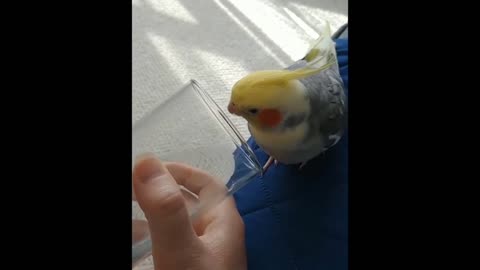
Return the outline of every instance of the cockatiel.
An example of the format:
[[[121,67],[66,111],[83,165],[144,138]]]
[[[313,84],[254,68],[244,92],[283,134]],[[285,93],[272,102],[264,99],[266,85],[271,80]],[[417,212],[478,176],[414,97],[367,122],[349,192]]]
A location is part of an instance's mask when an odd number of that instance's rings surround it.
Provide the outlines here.
[[[263,168],[265,172],[272,162],[286,164],[300,164],[300,169],[310,160],[337,144],[343,134],[347,120],[347,114],[346,99],[343,82],[339,73],[335,43],[331,38],[330,27],[328,22],[323,31],[307,53],[305,57],[285,69],[258,71],[244,77],[234,84],[231,94],[228,111],[233,114],[243,117],[248,123],[248,129],[256,142],[269,157]]]

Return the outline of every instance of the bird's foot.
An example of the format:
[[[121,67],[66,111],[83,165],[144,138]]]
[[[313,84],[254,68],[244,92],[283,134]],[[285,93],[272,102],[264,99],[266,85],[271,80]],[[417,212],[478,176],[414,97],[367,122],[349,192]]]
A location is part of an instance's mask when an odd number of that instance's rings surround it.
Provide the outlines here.
[[[299,170],[303,170],[301,169],[308,163],[306,162],[302,162],[299,167]]]
[[[265,173],[270,166],[271,166],[273,162],[276,167],[278,165],[278,161],[271,156],[269,158],[263,167],[263,173]]]

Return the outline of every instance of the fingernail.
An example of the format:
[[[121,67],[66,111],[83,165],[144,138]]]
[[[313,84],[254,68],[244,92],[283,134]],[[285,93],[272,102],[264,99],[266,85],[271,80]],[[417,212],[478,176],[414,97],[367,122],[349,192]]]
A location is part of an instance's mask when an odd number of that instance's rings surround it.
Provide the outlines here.
[[[158,159],[153,155],[147,154],[143,155],[137,159],[136,175],[142,182],[146,183],[167,173],[166,169],[159,159]]]
[[[147,152],[148,153],[143,153],[136,156],[135,159],[135,164],[137,164],[141,162],[142,160],[151,159],[152,159],[156,158],[155,154]]]

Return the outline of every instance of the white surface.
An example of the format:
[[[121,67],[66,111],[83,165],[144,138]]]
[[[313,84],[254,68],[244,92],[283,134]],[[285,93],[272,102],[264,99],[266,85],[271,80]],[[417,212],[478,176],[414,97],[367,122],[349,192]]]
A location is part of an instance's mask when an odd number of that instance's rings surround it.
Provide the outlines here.
[[[325,20],[329,21],[334,32],[347,21],[347,0],[298,0],[292,1],[247,0],[132,0],[133,38],[133,120],[135,122],[154,106],[168,98],[170,94],[192,78],[197,79],[202,86],[206,88],[219,105],[225,107],[228,101],[230,88],[238,79],[252,71],[263,69],[283,68],[304,55],[315,32]],[[232,116],[231,118],[246,137],[244,121]]]
[[[329,21],[333,33],[347,21],[347,0],[165,0],[132,0],[133,44],[132,74],[133,82],[132,96],[133,100],[133,109],[132,124],[155,106],[168,99],[169,95],[193,78],[197,80],[212,96],[221,107],[226,108],[229,97],[229,90],[234,83],[243,76],[254,70],[284,68],[294,61],[304,56],[312,39],[316,38],[314,29],[319,29],[325,20]],[[236,117],[230,117],[244,136],[248,137],[244,121]],[[150,259],[136,269],[153,269]]]

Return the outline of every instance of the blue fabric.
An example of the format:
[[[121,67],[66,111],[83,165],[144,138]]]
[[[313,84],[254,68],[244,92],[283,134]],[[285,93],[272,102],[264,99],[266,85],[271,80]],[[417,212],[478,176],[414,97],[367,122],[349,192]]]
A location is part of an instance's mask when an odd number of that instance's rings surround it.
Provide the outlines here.
[[[285,269],[303,269],[307,270],[318,269],[347,269],[348,255],[348,155],[347,146],[348,136],[348,131],[338,144],[324,155],[312,160],[299,172],[298,166],[272,165],[263,177],[259,177],[251,182],[234,194],[237,205],[246,227],[246,241],[248,265],[248,270]],[[336,43],[341,75],[348,93],[348,39],[337,39]],[[248,141],[262,165],[268,158],[251,137]]]

